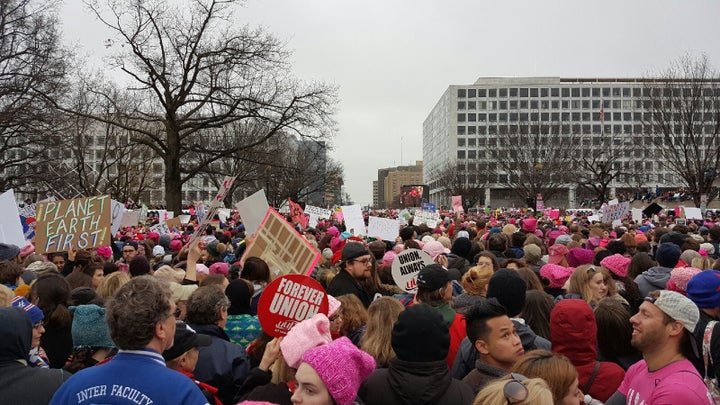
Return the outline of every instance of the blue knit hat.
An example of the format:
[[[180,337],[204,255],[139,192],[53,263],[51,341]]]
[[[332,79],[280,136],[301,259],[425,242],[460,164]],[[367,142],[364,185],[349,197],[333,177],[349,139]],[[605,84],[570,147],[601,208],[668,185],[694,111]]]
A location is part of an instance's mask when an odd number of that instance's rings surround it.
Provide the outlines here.
[[[674,243],[666,242],[659,245],[655,255],[656,260],[659,266],[667,268],[674,268],[680,258],[682,252],[681,251],[679,246]]]
[[[698,308],[715,308],[720,307],[720,271],[714,270],[705,270],[692,277],[688,283],[686,291],[687,297],[695,303]]]
[[[20,308],[27,312],[30,318],[33,326],[44,319],[44,315],[42,311],[36,306],[32,304],[26,299],[20,296],[14,296],[11,301],[12,306]]]
[[[93,347],[98,347],[113,348],[115,345],[110,337],[108,326],[105,319],[106,309],[93,304],[88,305],[70,306],[69,308],[74,314],[71,330],[74,347],[86,346]]]

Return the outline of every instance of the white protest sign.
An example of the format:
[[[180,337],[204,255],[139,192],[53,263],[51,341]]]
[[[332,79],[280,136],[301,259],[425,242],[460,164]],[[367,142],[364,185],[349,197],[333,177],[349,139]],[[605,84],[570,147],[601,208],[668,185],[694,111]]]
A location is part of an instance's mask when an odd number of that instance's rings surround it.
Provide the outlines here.
[[[26,241],[25,240],[23,229],[15,200],[14,191],[11,189],[0,195],[0,212],[4,215],[0,215],[0,242],[9,244],[13,244],[21,248],[25,246]]]
[[[221,222],[226,223],[229,216],[230,218],[232,211],[233,210],[224,208],[219,208],[217,212],[218,215],[221,221]]]
[[[398,220],[389,219],[380,217],[370,216],[368,220],[368,236],[380,236],[383,240],[394,241],[399,235],[399,227],[400,225]]]
[[[247,236],[255,233],[264,219],[269,207],[264,190],[260,188],[260,190],[236,204],[237,209],[246,231]]]
[[[150,230],[157,233],[161,235],[168,234],[172,233],[171,232],[168,226],[165,222],[162,222],[158,224],[151,227]]]
[[[192,246],[195,240],[205,234],[206,229],[210,225],[216,214],[218,209],[223,206],[223,201],[227,193],[234,182],[235,178],[234,176],[225,176],[220,186],[218,192],[210,205],[210,209],[206,212],[204,217],[197,226],[194,233],[190,238],[187,243],[188,246]]]
[[[415,219],[413,221],[413,225],[425,224],[432,229],[436,228],[440,219],[439,213],[432,212],[428,211],[416,211],[415,215]]]
[[[24,204],[23,207],[19,208],[18,211],[19,215],[28,218],[34,218],[36,213],[36,204],[34,203],[32,204]]]
[[[634,208],[630,211],[632,211],[632,218],[636,223],[640,223],[642,220],[643,212],[642,214],[642,209],[638,209]]]
[[[699,219],[699,220],[703,219],[701,210],[700,208],[690,207],[683,207],[683,208],[685,212],[685,218],[688,219]]]
[[[331,210],[318,207],[310,205],[306,205],[304,212],[306,214],[310,215],[314,215],[319,218],[323,218],[327,219],[331,218],[332,212]]]
[[[408,225],[409,219],[410,221],[411,216],[410,212],[406,209],[403,209],[398,215],[398,219],[402,225]]]
[[[190,222],[191,216],[192,215],[179,215],[178,217],[180,220],[182,224],[187,224]]]
[[[123,214],[125,210],[125,205],[115,200],[111,200],[110,207],[111,205],[111,232],[114,236],[118,231],[121,225]]]
[[[628,201],[620,203],[606,206],[602,208],[602,222],[612,222],[620,220],[625,217],[630,213],[630,204]]]
[[[133,227],[138,225],[140,216],[140,211],[123,211],[121,218],[120,227]]]
[[[597,215],[591,215],[593,216],[588,216],[588,221],[592,223],[593,222],[598,222],[600,221],[600,217]]]
[[[308,226],[314,228],[317,226],[319,218],[318,216],[312,214],[308,214]]]
[[[434,263],[431,256],[427,253],[418,249],[406,249],[399,253],[393,262],[391,268],[391,273],[396,285],[407,292],[415,292],[417,289],[417,275],[421,269],[426,266]]]
[[[360,205],[352,205],[350,206],[343,206],[341,207],[345,224],[346,225],[346,229],[356,236],[362,235],[366,235],[365,225]]]

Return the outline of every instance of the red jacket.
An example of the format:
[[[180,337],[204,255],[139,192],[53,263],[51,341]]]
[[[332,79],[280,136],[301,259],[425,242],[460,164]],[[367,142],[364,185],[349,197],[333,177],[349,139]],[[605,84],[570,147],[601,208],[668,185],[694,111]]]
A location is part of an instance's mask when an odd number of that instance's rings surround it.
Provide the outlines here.
[[[580,388],[587,394],[600,401],[604,402],[617,390],[623,379],[626,372],[618,365],[611,362],[600,362],[600,368],[588,393],[585,388],[595,368],[597,355],[597,327],[593,311],[589,305],[584,300],[576,299],[563,299],[556,304],[551,313],[550,322],[550,327],[552,350],[569,358],[577,370]]]

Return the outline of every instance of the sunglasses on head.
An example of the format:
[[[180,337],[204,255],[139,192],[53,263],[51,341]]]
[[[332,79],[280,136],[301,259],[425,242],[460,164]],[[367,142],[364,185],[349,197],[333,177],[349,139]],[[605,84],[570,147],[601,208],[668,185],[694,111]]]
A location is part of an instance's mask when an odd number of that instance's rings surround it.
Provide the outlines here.
[[[506,382],[503,388],[503,393],[506,399],[508,404],[517,404],[521,403],[526,400],[529,394],[526,386],[522,382],[528,378],[518,373],[511,373],[510,375],[511,379]]]

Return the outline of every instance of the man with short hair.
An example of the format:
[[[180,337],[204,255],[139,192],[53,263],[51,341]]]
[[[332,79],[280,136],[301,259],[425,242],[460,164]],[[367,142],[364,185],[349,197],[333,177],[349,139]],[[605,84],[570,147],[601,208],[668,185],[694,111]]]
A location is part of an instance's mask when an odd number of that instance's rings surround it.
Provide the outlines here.
[[[122,252],[122,257],[121,261],[129,265],[133,258],[137,255],[138,251],[138,244],[133,241],[128,241],[123,245]]]
[[[328,286],[327,293],[335,297],[347,294],[352,294],[357,296],[367,309],[373,300],[373,292],[368,291],[362,286],[361,282],[372,276],[373,257],[370,253],[361,243],[348,241],[342,250],[339,273],[335,276]]]
[[[476,394],[487,384],[496,379],[508,374],[513,364],[525,353],[516,329],[505,308],[494,299],[488,299],[473,306],[465,316],[467,336],[479,354],[479,358],[476,362],[475,368],[462,380],[472,388]]]
[[[110,362],[81,370],[59,388],[50,404],[70,404],[91,403],[116,404],[208,404],[206,399],[194,383],[185,376],[167,368],[161,353],[172,346],[175,332],[175,305],[171,299],[171,292],[165,283],[151,276],[140,276],[132,279],[120,288],[107,304],[106,318],[112,339],[120,351]]]
[[[633,329],[631,344],[642,353],[643,359],[629,368],[619,388],[605,405],[634,404],[685,404],[710,405],[712,401],[701,377],[687,357],[692,355],[694,348],[692,333],[699,319],[699,309],[689,298],[675,292],[663,290],[650,292],[641,305],[638,313],[630,319]]]
[[[228,317],[229,300],[222,289],[214,285],[197,288],[187,301],[187,325],[199,334],[211,336],[211,342],[209,346],[199,347],[199,355],[195,371],[195,378],[218,389],[217,396],[226,404],[234,403],[233,398],[237,390],[242,386],[250,371],[250,362],[247,354],[243,347],[232,343],[224,330]]]

